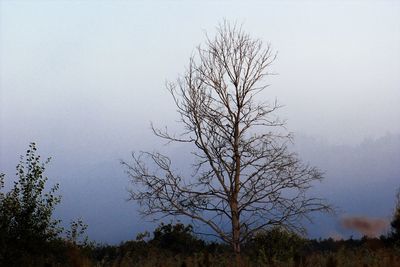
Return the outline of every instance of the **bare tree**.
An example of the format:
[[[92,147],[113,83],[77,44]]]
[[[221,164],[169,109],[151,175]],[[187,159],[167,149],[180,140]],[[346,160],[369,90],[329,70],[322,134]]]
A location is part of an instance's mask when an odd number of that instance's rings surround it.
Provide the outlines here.
[[[185,216],[209,226],[220,239],[231,244],[239,262],[240,259],[240,244],[250,238],[257,232],[272,226],[279,225],[292,230],[303,230],[298,221],[309,216],[309,212],[330,210],[323,199],[307,197],[306,192],[311,186],[312,182],[322,179],[321,171],[300,162],[296,154],[288,152],[288,146],[292,137],[285,131],[284,123],[274,113],[279,107],[277,103],[256,102],[256,95],[267,87],[264,80],[275,57],[269,45],[265,47],[261,40],[253,39],[239,27],[226,22],[218,27],[215,38],[208,38],[204,47],[199,46],[191,59],[185,74],[174,83],[167,86],[172,95],[185,130],[181,135],[171,135],[165,130],[159,130],[153,127],[154,134],[170,142],[186,142],[194,144],[195,170],[193,177],[185,177],[173,171],[170,158],[158,153],[141,152],[133,155],[133,163],[122,162],[136,187],[131,192],[131,199],[139,202],[144,215]],[[149,160],[157,168],[148,168]]]
[[[393,217],[391,223],[392,231],[390,235],[393,240],[399,242],[400,245],[400,188],[399,188],[396,194],[396,203],[394,212]]]

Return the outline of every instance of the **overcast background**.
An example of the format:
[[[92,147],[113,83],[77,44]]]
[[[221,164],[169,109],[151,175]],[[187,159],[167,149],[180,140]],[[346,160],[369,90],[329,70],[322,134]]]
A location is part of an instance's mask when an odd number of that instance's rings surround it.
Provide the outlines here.
[[[135,203],[124,201],[129,197],[125,189],[131,185],[119,163],[119,159],[129,160],[130,151],[165,149],[183,165],[185,147],[166,148],[152,135],[149,125],[151,121],[160,126],[168,125],[179,130],[174,104],[164,85],[166,81],[175,79],[182,73],[197,45],[204,41],[206,32],[212,36],[216,26],[225,19],[242,23],[245,31],[271,45],[279,55],[271,70],[278,74],[265,80],[271,86],[260,96],[260,100],[277,98],[285,107],[279,111],[281,117],[288,120],[288,129],[296,134],[295,147],[305,161],[317,166],[326,172],[326,179],[316,190],[341,209],[337,217],[318,218],[316,225],[308,227],[311,237],[355,234],[344,231],[338,222],[341,216],[359,215],[389,219],[393,210],[395,191],[400,185],[400,1],[138,1],[4,1],[0,2],[0,171],[6,173],[8,188],[14,178],[15,166],[31,141],[37,142],[40,154],[44,157],[52,156],[53,160],[48,169],[49,183],[60,183],[63,199],[55,214],[65,222],[81,216],[89,225],[89,237],[97,241],[114,243],[134,238],[138,232],[152,229],[155,224],[146,223],[139,217]]]

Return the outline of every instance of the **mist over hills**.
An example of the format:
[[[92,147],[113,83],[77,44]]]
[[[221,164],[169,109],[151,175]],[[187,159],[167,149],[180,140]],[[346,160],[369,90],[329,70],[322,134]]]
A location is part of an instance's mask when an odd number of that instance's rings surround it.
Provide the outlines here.
[[[353,232],[345,231],[339,222],[340,218],[347,216],[362,216],[379,218],[390,220],[394,207],[396,190],[400,187],[400,135],[389,134],[377,139],[367,139],[356,145],[331,145],[323,140],[300,135],[295,138],[295,147],[303,160],[318,167],[325,172],[324,182],[316,187],[316,191],[329,200],[337,209],[337,216],[321,218],[320,215],[316,221],[316,227],[311,227],[310,234],[315,237],[334,234],[360,236]]]
[[[357,237],[357,233],[346,230],[340,225],[340,219],[344,216],[356,216],[377,217],[389,220],[393,212],[395,192],[400,185],[400,135],[389,134],[377,139],[368,139],[357,145],[332,145],[322,139],[298,134],[295,138],[293,149],[299,153],[301,159],[305,162],[318,167],[325,172],[325,178],[320,184],[316,184],[312,193],[326,198],[338,211],[335,216],[327,215],[314,215],[314,224],[307,224],[308,234],[312,237],[327,237],[333,235],[348,236],[353,235]],[[139,216],[137,203],[127,201],[129,195],[126,189],[132,186],[120,165],[118,158],[113,159],[109,157],[86,163],[70,155],[53,155],[54,159],[48,174],[51,182],[56,181],[60,183],[60,193],[63,198],[61,204],[56,210],[56,216],[60,217],[66,226],[70,219],[82,217],[89,226],[88,233],[91,238],[99,242],[117,243],[124,240],[134,239],[137,233],[147,230],[151,230],[159,223],[145,221]],[[167,150],[173,161],[175,168],[183,173],[190,174],[189,147],[185,146],[178,146]],[[135,148],[127,148],[121,154],[126,155]],[[71,159],[69,163],[61,162],[64,157]],[[130,161],[129,156],[123,159]]]
[[[361,212],[364,210],[370,212],[375,212],[382,217],[388,210],[384,208],[384,205],[376,205],[370,206],[365,204],[372,201],[376,204],[380,201],[387,199],[387,195],[391,195],[392,200],[394,201],[395,189],[400,186],[400,135],[393,135],[389,134],[375,140],[368,139],[357,145],[330,145],[321,140],[304,136],[298,136],[295,140],[295,146],[303,160],[317,166],[324,172],[326,178],[322,187],[328,187],[330,190],[324,193],[329,197],[334,195],[339,204],[346,204],[346,212]],[[394,203],[383,202],[382,204],[392,204]]]

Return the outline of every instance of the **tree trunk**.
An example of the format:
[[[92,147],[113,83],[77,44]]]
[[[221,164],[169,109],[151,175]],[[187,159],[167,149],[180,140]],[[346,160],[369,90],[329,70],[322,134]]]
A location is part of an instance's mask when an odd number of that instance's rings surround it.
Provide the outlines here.
[[[236,267],[240,267],[242,266],[241,263],[241,258],[240,247],[240,243],[235,243],[237,244],[234,244],[235,262]]]
[[[238,111],[236,115],[234,126],[234,144],[233,151],[234,149],[235,172],[233,186],[232,190],[233,190],[231,206],[232,220],[233,247],[235,255],[236,263],[236,267],[241,267],[240,242],[240,222],[239,215],[238,200],[240,181],[241,164],[240,160],[239,145],[239,130],[240,132],[239,125],[240,111],[241,107],[238,105]],[[237,99],[238,104],[240,99]],[[235,91],[238,91],[237,87]]]
[[[235,254],[235,257],[236,267],[240,267],[241,265],[241,256],[240,251],[241,253],[240,246],[240,226],[238,212],[237,202],[233,202],[235,203],[232,203],[232,241],[233,250]]]

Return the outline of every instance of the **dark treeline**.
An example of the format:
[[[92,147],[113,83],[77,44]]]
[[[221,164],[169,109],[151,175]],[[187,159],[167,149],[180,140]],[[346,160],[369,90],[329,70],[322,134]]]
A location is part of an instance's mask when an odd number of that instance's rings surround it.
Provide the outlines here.
[[[68,230],[60,227],[60,221],[52,217],[56,205],[61,201],[61,197],[57,195],[58,185],[52,187],[46,186],[47,178],[44,174],[45,166],[50,160],[42,161],[36,150],[36,145],[32,143],[18,165],[14,186],[7,192],[3,192],[5,175],[0,174],[0,266],[196,266],[235,266],[234,254],[230,246],[222,243],[205,241],[195,234],[191,225],[177,224],[160,224],[152,233],[146,232],[138,234],[136,240],[127,241],[118,245],[97,244],[89,241],[86,235],[87,225],[80,219],[72,221]],[[393,216],[391,232],[379,238],[369,238],[342,240],[329,239],[311,240],[279,227],[274,227],[259,232],[251,239],[244,243],[241,266],[400,266],[400,203],[398,202]]]
[[[243,253],[242,266],[383,266],[400,266],[400,251],[397,243],[392,237],[384,236],[377,238],[371,238],[365,237],[361,239],[338,240],[328,239],[310,240],[278,228],[274,228],[258,235],[243,246]],[[137,239],[133,241],[128,241],[116,246],[104,245],[97,245],[89,247],[81,247],[80,262],[77,267],[84,262],[90,266],[234,266],[234,254],[231,250],[230,246],[222,243],[206,242],[193,234],[191,225],[176,224],[162,224],[152,232],[152,236],[148,233],[139,234]]]

